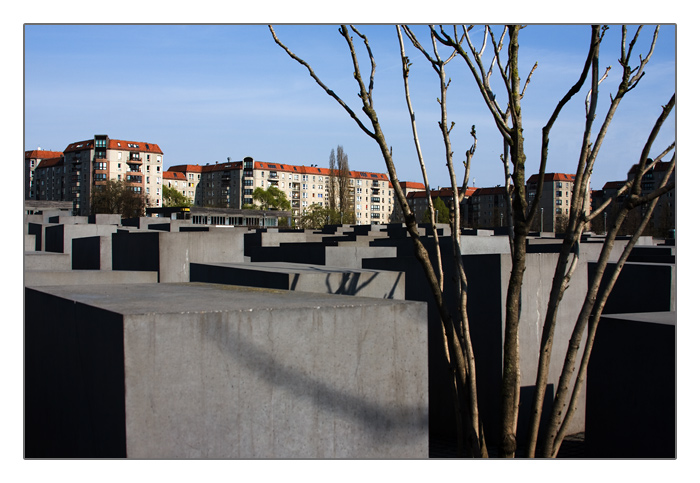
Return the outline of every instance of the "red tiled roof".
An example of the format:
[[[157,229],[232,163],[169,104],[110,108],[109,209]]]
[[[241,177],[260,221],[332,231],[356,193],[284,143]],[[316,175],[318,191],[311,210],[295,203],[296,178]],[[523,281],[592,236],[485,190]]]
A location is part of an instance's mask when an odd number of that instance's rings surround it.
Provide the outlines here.
[[[303,166],[255,161],[255,169],[260,170],[270,170],[283,171],[292,173],[330,176],[332,171],[328,168],[323,168],[315,166]],[[349,174],[351,178],[358,179],[364,179],[390,181],[387,175],[383,173],[377,173],[365,171],[350,171]]]
[[[431,190],[431,198],[442,197],[450,197],[454,194],[452,188],[442,188],[438,190]],[[425,198],[426,194],[424,190],[420,191],[411,192],[406,195],[407,198]],[[471,196],[479,189],[474,187],[468,187],[464,196],[469,197]]]
[[[184,165],[180,165],[172,166],[168,168],[168,171],[177,172],[194,172],[201,173],[203,167],[199,165],[192,165],[186,164]]]
[[[602,188],[603,190],[608,189],[616,189],[616,190],[623,186],[626,182],[624,181],[608,181]]]
[[[472,196],[474,197],[484,195],[506,195],[506,188],[499,186],[497,187],[477,188]]]
[[[147,152],[159,154],[164,154],[157,144],[144,142],[129,141],[113,139],[109,139],[107,147],[108,149],[130,151]],[[82,141],[69,144],[63,152],[71,152],[86,149],[92,149],[94,146],[94,139],[89,139],[91,140]]]
[[[58,157],[64,154],[61,152],[42,150],[35,150],[25,151],[25,159],[42,159],[53,158]]]
[[[328,176],[332,173],[329,168],[324,168],[313,166],[303,166],[269,162],[254,161],[254,169],[259,170],[283,171],[285,172],[310,175],[321,175]],[[187,164],[183,165],[169,166],[168,171],[203,173],[234,169],[242,169],[242,161],[210,164],[204,166]],[[350,171],[349,173],[351,178],[358,179],[389,181],[388,176],[383,173],[379,173],[364,171]]]
[[[568,181],[572,182],[575,181],[575,174],[553,173],[545,173],[544,178],[545,182],[560,181]],[[527,183],[536,183],[539,178],[539,174],[533,174],[527,181]]]
[[[164,171],[163,174],[163,179],[169,179],[186,181],[186,177],[184,173],[183,172],[169,171]]]
[[[425,186],[423,183],[407,181],[400,181],[399,184],[403,189],[410,189],[425,190]]]
[[[62,154],[60,156],[46,159],[42,159],[35,169],[49,168],[52,167],[63,165],[64,158]]]

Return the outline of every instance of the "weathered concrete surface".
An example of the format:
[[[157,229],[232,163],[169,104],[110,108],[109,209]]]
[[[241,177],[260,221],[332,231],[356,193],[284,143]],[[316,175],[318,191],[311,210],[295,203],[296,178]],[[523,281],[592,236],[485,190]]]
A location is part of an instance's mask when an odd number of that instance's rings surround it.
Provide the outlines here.
[[[107,236],[117,231],[117,226],[113,225],[79,224],[59,224],[55,225],[47,225],[45,229],[45,234],[44,251],[70,254],[72,251],[72,239],[77,238],[95,236]]]
[[[236,230],[214,230],[206,232],[174,232],[142,231],[132,232],[120,231],[112,236],[113,262],[113,270],[135,270],[158,271],[160,283],[190,282],[190,263],[229,262],[243,262],[243,232]]]
[[[498,437],[500,424],[500,383],[502,375],[502,352],[505,314],[504,307],[511,267],[510,255],[502,253],[464,255],[463,260],[468,280],[467,309],[476,362],[477,386],[481,413],[487,438]],[[424,300],[429,306],[430,400],[431,433],[453,438],[455,429],[454,414],[451,405],[451,378],[443,353],[443,343],[440,319],[422,268],[413,255],[391,259],[365,259],[364,268],[406,271],[406,300]],[[557,257],[555,253],[529,253],[523,282],[520,333],[521,371],[521,406],[518,431],[520,441],[524,440],[529,421],[529,408],[537,371],[537,357],[548,298]],[[558,380],[558,372],[564,357],[571,331],[587,289],[587,273],[585,264],[580,264],[561,303],[544,411],[549,411]],[[458,317],[457,296],[451,281],[455,274],[451,251],[443,249],[443,266],[445,270],[445,299],[452,302],[450,309],[453,317]],[[584,431],[584,395],[582,395],[576,416],[570,427],[571,433]]]
[[[461,236],[460,240],[461,252],[464,255],[474,254],[505,253],[510,253],[510,245],[508,236]]]
[[[159,284],[27,288],[25,293],[27,362],[26,382],[26,446],[35,450],[28,457],[64,454],[89,439],[89,448],[102,448],[101,457],[162,458],[424,458],[428,457],[427,347],[426,306],[422,303],[254,289],[206,284]],[[93,387],[90,382],[100,374],[107,374]],[[121,423],[118,397],[123,397]],[[103,444],[106,437],[117,445]],[[72,431],[61,431],[67,424]]]
[[[24,251],[36,251],[36,242],[37,244],[36,236],[35,234],[31,234],[25,233],[24,236]]]
[[[676,312],[646,312],[602,316],[598,327],[588,368],[585,440],[585,456],[591,458],[676,458],[676,421]]]
[[[82,270],[112,270],[112,236],[95,236],[91,237],[76,238],[72,240],[72,268]]]
[[[351,242],[346,242],[339,246],[329,246],[325,247],[325,258],[327,266],[362,269],[362,261],[367,258],[375,258],[396,257],[396,247],[385,247],[361,246],[361,243]]]
[[[58,215],[56,216],[49,217],[49,223],[69,225],[80,224],[88,224],[88,216],[75,216],[71,215],[61,216]]]
[[[48,269],[44,270],[35,270],[24,270],[24,286],[78,285],[95,284],[123,284],[158,283],[158,272],[136,271],[87,270],[52,270]]]
[[[94,214],[88,216],[88,223],[93,224],[121,225],[121,221],[122,219],[120,214]]]
[[[311,265],[281,262],[262,262],[258,263],[224,263],[190,264],[190,280],[194,282],[204,282],[298,291],[302,292],[323,293],[403,300],[405,296],[404,276],[402,272],[397,272]]]
[[[24,257],[24,270],[71,270],[71,257],[69,254],[34,251],[36,252],[25,252]]]

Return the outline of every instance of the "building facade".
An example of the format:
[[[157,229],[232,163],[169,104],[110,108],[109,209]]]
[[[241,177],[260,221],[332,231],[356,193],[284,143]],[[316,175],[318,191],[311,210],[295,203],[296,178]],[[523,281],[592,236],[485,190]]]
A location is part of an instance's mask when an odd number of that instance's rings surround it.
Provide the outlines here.
[[[64,153],[50,150],[42,150],[40,147],[35,150],[25,151],[24,170],[24,199],[37,199],[36,194],[34,176],[35,170],[43,159],[53,159],[61,157]]]
[[[203,203],[202,195],[199,191],[199,183],[202,177],[203,167],[199,165],[184,164],[169,167],[167,171],[169,173],[180,173],[181,179],[184,179],[183,190],[184,190],[184,194],[191,202],[193,206],[204,206]]]
[[[184,173],[194,192],[194,205],[204,207],[241,209],[246,205],[254,205],[253,193],[256,188],[267,189],[273,185],[285,194],[291,205],[292,219],[298,223],[305,210],[309,209],[313,204],[330,207],[330,184],[334,178],[329,169],[316,166],[304,166],[256,161],[249,156],[240,161],[201,165],[183,165],[170,167],[168,171],[174,171]],[[388,223],[394,204],[393,193],[387,174],[358,171],[349,171],[349,204],[354,208],[356,224],[375,224]]]
[[[491,228],[508,226],[507,213],[508,194],[505,187],[498,186],[494,187],[476,188],[469,199],[467,225],[474,228]]]
[[[65,164],[62,152],[59,156],[42,160],[35,168],[33,174],[33,186],[31,195],[33,200],[64,201],[68,200],[67,193]]]
[[[565,231],[570,213],[575,179],[575,175],[560,173],[545,173],[542,194],[539,207],[540,213],[535,218],[532,229],[547,232],[560,232]],[[527,182],[527,189],[528,203],[532,202],[535,196],[539,175],[532,175]],[[590,212],[590,195],[588,195],[585,210],[586,214]],[[589,187],[585,187],[590,192]]]
[[[414,213],[418,224],[422,222],[428,209],[427,195],[423,186],[423,189],[412,189],[406,194],[407,202]],[[476,192],[477,188],[471,187],[465,191],[460,207],[461,227],[467,227],[469,224],[470,198]],[[440,198],[447,208],[452,206],[454,198],[452,188],[439,188],[436,190],[431,190],[431,197],[434,207],[436,199]]]
[[[157,207],[162,206],[163,153],[157,144],[110,139],[107,135],[95,135],[93,139],[72,143],[58,156],[48,159],[43,159],[35,168],[32,199],[54,201],[72,201],[74,214],[85,216],[90,214],[90,197],[96,186],[105,185],[108,180],[119,180],[124,182],[128,188],[137,193],[145,195],[148,206]]]

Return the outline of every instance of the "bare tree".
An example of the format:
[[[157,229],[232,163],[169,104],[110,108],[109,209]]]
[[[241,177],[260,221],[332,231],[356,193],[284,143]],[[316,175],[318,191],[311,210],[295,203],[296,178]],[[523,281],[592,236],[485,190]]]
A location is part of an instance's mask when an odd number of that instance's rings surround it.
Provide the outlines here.
[[[339,30],[347,44],[351,55],[354,71],[353,75],[359,87],[362,110],[369,123],[368,127],[356,114],[334,91],[327,87],[315,73],[309,64],[295,54],[278,39],[272,26],[269,27],[274,40],[292,58],[304,66],[315,81],[326,93],[337,101],[355,122],[362,131],[375,141],[380,149],[405,220],[406,226],[413,243],[415,254],[426,276],[441,319],[446,357],[454,382],[453,389],[455,393],[455,409],[458,414],[462,413],[463,396],[467,394],[467,364],[464,351],[458,334],[465,332],[460,328],[456,327],[446,303],[440,281],[431,263],[429,253],[421,241],[415,216],[400,185],[392,155],[392,151],[384,136],[378,116],[374,108],[374,102],[372,97],[376,65],[367,39],[353,25],[349,28],[363,40],[371,66],[371,70],[368,84],[365,83],[361,73],[353,39],[347,26],[342,25]],[[478,427],[478,422],[472,422],[468,438],[470,442],[469,448],[472,455],[476,456],[485,455],[485,446],[479,444],[479,433],[473,429]],[[461,433],[461,423],[458,427]]]
[[[476,378],[466,308],[466,282],[459,243],[459,201],[461,196],[453,167],[450,135],[453,125],[447,126],[446,95],[448,84],[444,66],[456,55],[464,60],[503,139],[503,154],[501,158],[509,201],[506,212],[510,233],[512,266],[506,295],[501,393],[501,431],[498,438],[500,454],[507,457],[515,456],[520,394],[520,349],[519,345],[520,297],[526,263],[526,240],[533,222],[538,217],[548,154],[549,134],[562,109],[581,89],[590,75],[591,86],[585,101],[586,124],[575,182],[572,207],[552,284],[540,349],[536,391],[527,450],[529,456],[534,456],[539,424],[542,414],[542,399],[547,380],[558,307],[578,262],[578,246],[583,228],[603,212],[612,200],[624,195],[626,201],[616,216],[600,254],[597,270],[572,334],[569,350],[559,380],[554,408],[545,440],[544,456],[555,456],[574,411],[602,308],[628,255],[648,221],[659,197],[673,188],[672,176],[676,156],[658,189],[647,195],[641,195],[641,177],[676,146],[672,144],[654,160],[647,158],[656,135],[675,104],[675,95],[667,104],[652,131],[640,158],[636,175],[592,213],[587,213],[588,187],[594,163],[613,116],[623,97],[638,84],[654,47],[657,30],[648,53],[635,68],[630,65],[631,53],[639,35],[639,29],[628,45],[624,26],[621,47],[622,80],[595,139],[592,128],[598,101],[598,86],[608,75],[608,69],[601,76],[598,65],[599,50],[606,28],[592,25],[589,49],[579,78],[560,100],[543,129],[538,181],[534,197],[528,201],[525,176],[525,156],[521,100],[538,64],[532,67],[524,85],[519,76],[519,34],[521,26],[509,25],[497,39],[490,27],[485,27],[482,46],[477,50],[469,36],[472,27],[452,27],[452,33],[430,26],[432,54],[421,45],[408,26],[402,29],[437,73],[440,81],[441,128],[455,201],[453,207],[453,252],[458,270],[460,320],[452,320],[444,295],[442,268],[433,266],[418,233],[415,217],[399,184],[390,147],[384,137],[372,98],[376,65],[367,38],[354,27],[341,26],[339,30],[349,47],[363,112],[370,124],[365,124],[351,108],[319,79],[311,67],[279,41],[271,26],[272,37],[292,58],[304,66],[319,86],[342,106],[363,132],[376,141],[381,151],[419,261],[428,280],[442,323],[445,353],[454,381],[455,410],[458,424],[472,456],[486,456],[485,439],[480,424],[475,382]],[[618,261],[612,278],[602,286],[602,273],[608,261],[616,235],[630,211],[644,204],[649,204],[644,218]],[[402,59],[405,91],[419,160],[429,198],[429,186],[420,148],[408,87],[409,62],[404,49],[401,30],[397,27]],[[371,66],[368,85],[363,81],[350,29],[363,40]],[[506,90],[505,108],[499,107],[491,85],[491,75],[498,72]],[[569,399],[569,388],[576,366],[578,346],[590,319],[587,340],[577,376]],[[470,162],[476,146],[475,131],[472,127],[474,146],[467,152],[463,188],[467,182]],[[455,50],[446,60],[440,59],[436,41]],[[493,53],[489,68],[484,65],[483,55],[489,43]],[[467,419],[462,429],[461,415]]]
[[[338,145],[336,150],[332,149],[329,159],[329,168],[330,172],[329,189],[330,207],[332,211],[340,213],[340,223],[355,223],[354,196],[354,187],[351,186],[351,182],[348,157],[344,151],[343,146]]]
[[[337,166],[336,161],[335,150],[331,148],[331,152],[329,158],[329,196],[328,194],[329,202],[329,206],[332,211],[337,211],[338,185],[337,176]]]

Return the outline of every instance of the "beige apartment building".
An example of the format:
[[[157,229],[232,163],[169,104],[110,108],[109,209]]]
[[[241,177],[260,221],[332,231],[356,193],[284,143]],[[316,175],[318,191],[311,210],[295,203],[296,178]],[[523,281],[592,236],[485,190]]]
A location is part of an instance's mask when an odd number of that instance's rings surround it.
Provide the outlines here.
[[[553,173],[546,173],[544,176],[544,183],[539,207],[540,211],[539,217],[536,217],[533,223],[532,229],[547,232],[561,232],[565,230],[570,213],[575,178],[575,174]],[[528,203],[534,200],[539,175],[532,175],[527,182]],[[590,195],[589,200],[585,208],[586,213],[590,213]]]
[[[122,180],[132,191],[146,194],[148,206],[157,207],[162,206],[163,153],[157,144],[110,139],[107,135],[96,135],[91,139],[69,144],[60,157],[45,159],[35,167],[36,177],[33,199],[56,201],[72,201],[75,214],[84,216],[90,214],[90,196],[95,186],[104,185],[109,180]]]
[[[198,187],[202,174],[203,166],[198,165],[184,164],[169,167],[166,173],[179,173],[178,179],[184,180],[183,189],[183,193],[190,201],[195,206],[204,206],[201,194]]]
[[[240,161],[201,165],[182,165],[170,167],[168,171],[183,173],[193,194],[187,193],[195,206],[231,208],[239,209],[246,205],[254,204],[253,193],[257,187],[265,189],[274,186],[284,192],[292,206],[293,218],[298,222],[305,210],[316,204],[326,207],[330,206],[329,194],[332,177],[329,169],[316,166],[304,166],[256,161],[249,156]],[[388,223],[394,206],[393,192],[387,174],[352,170],[349,174],[350,182],[350,200],[354,210],[357,224],[375,224]]]

